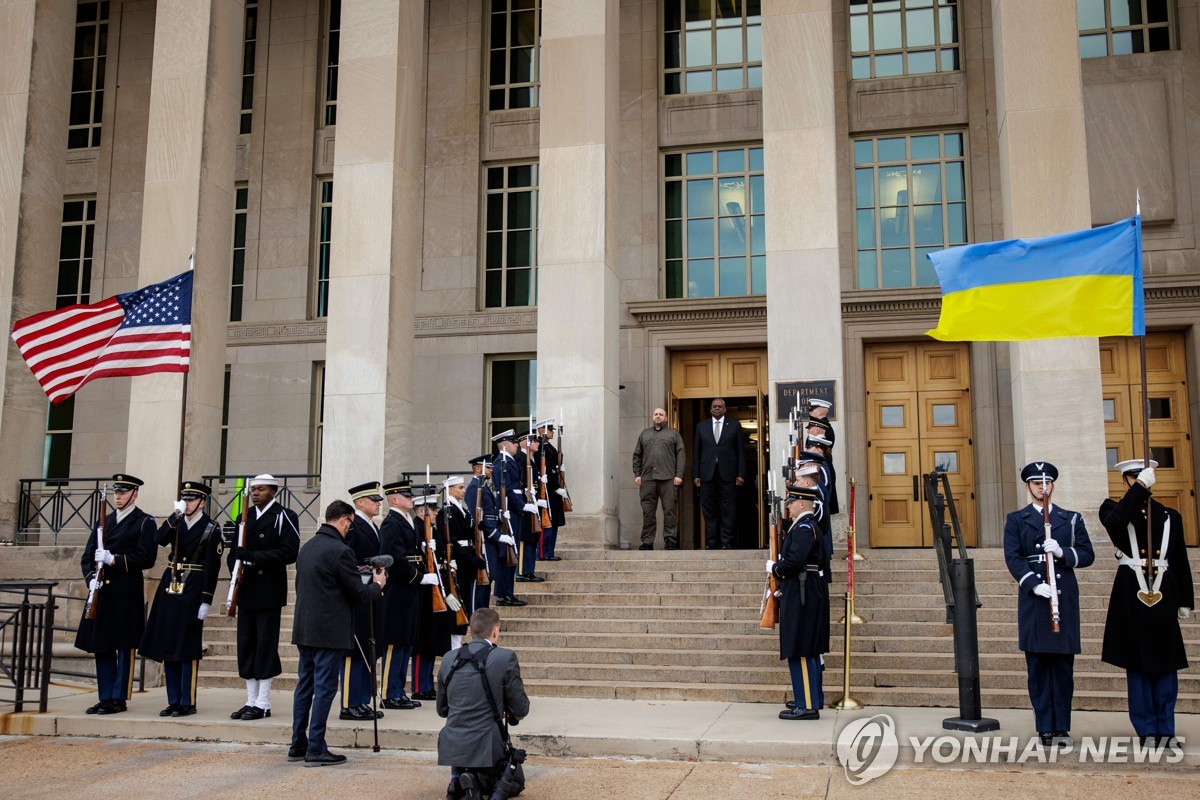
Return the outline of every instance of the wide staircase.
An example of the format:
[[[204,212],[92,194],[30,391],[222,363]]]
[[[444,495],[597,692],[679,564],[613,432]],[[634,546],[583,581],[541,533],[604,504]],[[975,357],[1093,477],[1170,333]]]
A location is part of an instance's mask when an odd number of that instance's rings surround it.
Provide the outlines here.
[[[538,564],[546,583],[516,585],[527,607],[502,609],[502,644],[518,651],[528,692],[537,696],[781,703],[791,695],[786,669],[778,657],[778,633],[757,627],[765,579],[763,551],[623,551],[562,547],[563,562]],[[853,627],[850,689],[854,697],[867,705],[956,707],[958,701],[951,626],[947,624],[934,552],[927,550],[872,550],[855,566],[856,610],[867,622]],[[1027,708],[1025,658],[1017,648],[1016,591],[999,549],[971,550],[982,607],[978,610],[983,707]],[[1099,660],[1108,595],[1116,565],[1109,547],[1099,547],[1096,566],[1080,571],[1083,651],[1076,661],[1075,708],[1090,710],[1126,709],[1124,673]],[[233,619],[211,615],[204,630],[208,651],[200,675],[202,686],[237,686]],[[845,581],[844,559],[834,570],[831,652],[826,656],[825,689],[829,702],[841,696],[843,659],[842,618]],[[295,648],[289,646],[292,608],[284,609],[282,641],[284,672],[275,687],[291,688],[296,670]],[[1200,679],[1194,671],[1180,672],[1179,712],[1200,712]],[[1184,624],[1190,662],[1200,664],[1200,626],[1192,620]]]

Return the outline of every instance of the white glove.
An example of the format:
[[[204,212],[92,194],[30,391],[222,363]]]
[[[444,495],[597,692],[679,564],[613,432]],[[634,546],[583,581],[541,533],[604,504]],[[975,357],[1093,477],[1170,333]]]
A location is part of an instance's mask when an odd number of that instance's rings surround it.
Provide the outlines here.
[[[198,610],[197,619],[201,621],[205,620],[206,617],[210,609],[210,604],[206,603],[201,603]]]
[[[107,551],[103,549],[98,549],[94,551],[94,562],[98,564],[107,564]]]
[[[462,606],[458,598],[453,595],[447,595],[445,598],[445,603],[450,611],[456,613],[461,610]]]
[[[537,506],[532,503],[526,503],[523,507],[522,511],[528,513],[537,513]]]
[[[510,520],[511,518],[510,512],[506,511],[502,511],[502,515],[505,520]]]
[[[561,497],[565,498],[569,497],[567,492],[566,489],[560,488],[555,490],[555,493]]]
[[[438,576],[433,573],[426,573],[421,577],[420,585],[438,585]]]
[[[498,537],[498,541],[502,544],[510,546],[515,546],[515,540],[512,536],[507,534],[504,534]]]
[[[451,571],[457,572],[458,567],[456,561],[452,559],[449,563],[449,568],[450,566]]]
[[[548,509],[548,502],[545,500],[539,499],[536,504],[537,507],[540,508]]]
[[[773,574],[773,569],[776,562],[767,560],[766,565],[766,574],[770,575]]]
[[[1054,556],[1055,557],[1063,557],[1063,551],[1060,544],[1052,538],[1051,539],[1045,540],[1042,545],[1043,552]]]
[[[89,592],[93,592],[101,588],[101,584],[99,580],[93,577],[88,584],[88,588]],[[1182,611],[1184,610],[1180,609]]]
[[[1179,620],[1186,620],[1190,618],[1191,613],[1191,609],[1187,607],[1180,607],[1177,611],[1177,616]]]
[[[1033,590],[1035,595],[1048,599],[1052,598],[1053,591],[1047,583],[1039,583]]]
[[[544,484],[548,483],[548,476],[545,474],[541,474],[539,477],[539,481]]]
[[[185,514],[186,510],[186,503],[182,500],[176,500],[173,505],[174,512],[180,515]]]
[[[1148,489],[1152,487],[1156,483],[1154,468],[1145,468],[1138,473],[1137,477],[1137,481],[1143,484]]]
[[[420,546],[423,552],[427,549],[427,542],[423,541],[420,541]]]

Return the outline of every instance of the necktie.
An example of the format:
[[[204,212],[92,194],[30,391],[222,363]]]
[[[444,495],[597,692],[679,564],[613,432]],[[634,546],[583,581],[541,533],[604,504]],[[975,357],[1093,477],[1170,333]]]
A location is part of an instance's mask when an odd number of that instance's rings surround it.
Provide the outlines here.
[[[714,439],[718,442],[721,436],[722,420],[720,419],[714,419]]]

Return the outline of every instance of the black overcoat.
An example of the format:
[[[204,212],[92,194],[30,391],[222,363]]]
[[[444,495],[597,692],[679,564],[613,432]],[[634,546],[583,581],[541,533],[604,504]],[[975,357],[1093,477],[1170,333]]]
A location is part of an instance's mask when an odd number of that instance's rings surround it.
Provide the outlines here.
[[[421,576],[424,572],[421,551],[416,530],[400,511],[391,508],[379,527],[380,553],[392,556],[394,561],[388,576],[388,583],[383,593],[384,618],[382,643],[386,645],[411,646],[416,640],[418,625],[420,585]]]
[[[196,617],[201,603],[214,604],[214,594],[221,567],[222,541],[220,529],[207,514],[203,514],[189,527],[180,515],[172,514],[160,526],[155,538],[159,546],[170,548],[168,564],[157,587],[140,648],[141,655],[156,661],[190,661],[203,658],[203,622]],[[168,592],[175,562],[180,565],[179,573],[183,580],[183,591],[180,595]],[[174,549],[177,531],[179,538],[178,554]]]
[[[241,580],[238,589],[238,607],[250,610],[281,608],[287,604],[287,566],[296,562],[300,544],[297,514],[274,500],[264,511],[251,504],[247,512],[247,523],[244,543],[245,555]],[[233,545],[227,552],[226,559],[231,573],[235,560],[239,557],[236,536]]]
[[[145,599],[143,571],[153,567],[157,554],[155,544],[156,527],[154,518],[135,506],[118,524],[115,510],[107,515],[104,530],[104,547],[115,556],[114,564],[103,566],[103,585],[98,591],[99,596],[96,619],[81,619],[74,646],[89,653],[103,653],[137,648],[141,643],[145,618]],[[96,569],[94,557],[97,546],[97,532],[92,530],[80,561],[83,576],[90,580]]]
[[[816,657],[828,651],[830,634],[829,621],[829,595],[826,580],[820,573],[826,561],[823,536],[811,513],[806,513],[792,523],[783,540],[774,570],[781,593],[779,611],[780,659]]]
[[[354,552],[356,561],[360,566],[365,565],[368,559],[381,554],[381,536],[374,523],[357,512],[353,519],[353,524],[345,538],[345,542]],[[386,625],[384,600],[380,598],[371,605],[356,606],[353,612],[354,623],[354,632],[357,637],[363,653],[367,652],[368,641],[372,636],[372,619],[374,623],[373,637],[377,643],[376,654],[380,654],[379,644],[383,641]],[[356,647],[352,655],[360,656]]]

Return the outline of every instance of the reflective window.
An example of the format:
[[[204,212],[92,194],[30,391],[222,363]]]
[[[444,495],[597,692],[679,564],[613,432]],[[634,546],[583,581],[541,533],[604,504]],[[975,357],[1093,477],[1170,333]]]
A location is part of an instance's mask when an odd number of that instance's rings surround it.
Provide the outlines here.
[[[241,321],[243,306],[245,282],[246,241],[248,214],[248,187],[244,184],[238,184],[235,190],[235,208],[233,226],[233,237],[230,294],[230,321],[234,322]]]
[[[944,472],[953,474],[958,472],[958,455],[956,451],[934,452],[935,471]]]
[[[1106,421],[1116,421],[1115,406],[1115,400],[1111,398],[1103,398],[1103,419]]]
[[[881,414],[881,427],[904,427],[904,406],[883,406],[880,408]]]
[[[1171,397],[1150,397],[1149,400],[1150,419],[1171,419]]]
[[[666,0],[663,4],[664,17],[663,40],[664,94],[673,95],[760,88],[762,84],[762,51],[761,0]]]
[[[932,408],[933,424],[940,426],[952,426],[956,424],[956,406],[953,404],[934,404]]]
[[[219,474],[226,475],[227,466],[229,427],[230,388],[231,384],[231,365],[226,365],[224,370],[223,391],[221,418],[220,450],[219,455]]]
[[[239,134],[251,133],[255,66],[256,57],[258,0],[246,0],[245,7],[244,38],[242,66],[241,105],[239,124]]]
[[[91,198],[64,201],[60,233],[60,245],[56,294],[56,308],[63,308],[71,305],[90,303],[90,285],[92,268],[96,217],[96,199]]]
[[[316,263],[315,296],[315,317],[326,317],[328,313],[331,257],[331,237],[333,202],[333,179],[319,179],[318,184],[318,192],[317,225],[318,229]]]
[[[907,472],[906,467],[906,454],[902,452],[898,453],[885,453],[882,454],[882,472],[885,474],[903,474]]]
[[[1158,462],[1158,469],[1174,469],[1176,466],[1175,453],[1175,447],[1159,447],[1151,446],[1151,459]]]
[[[763,150],[761,146],[752,146],[666,154],[664,161],[664,296],[668,298],[734,296],[765,293],[766,264],[765,247],[765,200]]]
[[[856,140],[853,144],[855,205],[856,281],[858,288],[867,289],[938,285],[936,275],[925,254],[969,241],[968,189],[963,134],[934,132]]]
[[[1171,0],[1077,0],[1077,16],[1081,58],[1096,58],[1175,49]]]
[[[100,146],[109,15],[110,3],[82,0],[77,3],[69,114],[68,149],[96,147]]]
[[[849,0],[849,34],[852,80],[955,71],[961,69],[961,48],[959,36],[958,0]]]
[[[1106,448],[1106,469],[1113,469],[1118,462],[1119,458],[1118,453],[1118,448]]]
[[[327,126],[336,126],[338,83],[338,69],[340,54],[340,22],[341,0],[327,0],[326,17],[325,57],[323,83],[323,102],[322,125]]]
[[[511,307],[532,306],[536,304],[537,232],[538,209],[538,165],[534,162],[487,167],[483,228],[484,307]]]
[[[491,0],[491,12],[489,16],[488,73],[488,109],[494,110],[538,107],[538,97],[540,64],[540,0]]]
[[[528,430],[530,418],[536,415],[536,358],[529,355],[515,356],[499,356],[489,359],[487,380],[488,396],[487,403],[488,415],[485,448],[492,448],[491,437],[511,428],[520,434]]]
[[[310,449],[310,472],[315,473],[320,473],[322,468],[323,444],[323,422],[324,418],[326,362],[314,362],[313,369],[312,392],[312,423]]]

